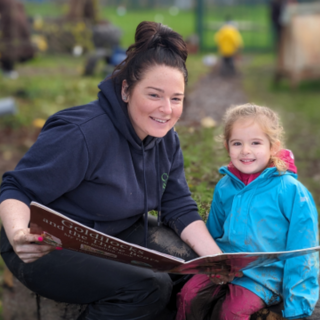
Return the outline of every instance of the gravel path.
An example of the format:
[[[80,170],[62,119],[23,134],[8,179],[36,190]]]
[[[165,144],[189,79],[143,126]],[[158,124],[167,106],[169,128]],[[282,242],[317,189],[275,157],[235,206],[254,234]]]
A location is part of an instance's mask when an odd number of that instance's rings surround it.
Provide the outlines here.
[[[241,80],[241,76],[224,78],[215,73],[211,72],[200,79],[192,90],[187,93],[186,98],[184,111],[182,117],[179,121],[179,125],[200,125],[202,118],[211,117],[216,122],[220,122],[227,108],[232,105],[236,105],[248,102],[242,89]]]

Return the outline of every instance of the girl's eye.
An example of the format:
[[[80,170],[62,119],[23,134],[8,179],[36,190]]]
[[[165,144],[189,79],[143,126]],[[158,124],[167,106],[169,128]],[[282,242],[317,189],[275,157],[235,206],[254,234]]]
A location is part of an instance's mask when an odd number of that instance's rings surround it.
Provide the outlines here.
[[[231,145],[236,146],[240,146],[242,144],[239,142],[235,142]]]
[[[251,144],[255,145],[260,145],[260,142],[258,141],[256,141]]]

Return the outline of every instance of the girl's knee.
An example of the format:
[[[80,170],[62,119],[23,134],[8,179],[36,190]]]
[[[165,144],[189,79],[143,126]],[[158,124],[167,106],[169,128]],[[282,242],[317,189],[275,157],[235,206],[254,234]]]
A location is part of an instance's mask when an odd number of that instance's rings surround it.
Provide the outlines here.
[[[178,300],[182,301],[186,301],[188,302],[192,300],[198,293],[200,289],[204,287],[206,284],[210,282],[210,281],[207,276],[203,274],[193,276],[184,286],[178,295]]]
[[[206,286],[210,281],[206,275],[201,274],[193,276],[185,285],[184,285],[182,289],[177,295],[177,305],[178,311],[176,320],[180,320],[185,319],[186,315],[186,314],[190,312],[191,305],[191,301],[196,297],[200,289]]]
[[[243,287],[231,284],[229,284],[229,292],[226,297],[222,305],[220,314],[221,316],[221,320],[235,319],[236,320],[249,320],[251,315],[261,309],[265,306],[263,300],[255,294],[249,290]]]

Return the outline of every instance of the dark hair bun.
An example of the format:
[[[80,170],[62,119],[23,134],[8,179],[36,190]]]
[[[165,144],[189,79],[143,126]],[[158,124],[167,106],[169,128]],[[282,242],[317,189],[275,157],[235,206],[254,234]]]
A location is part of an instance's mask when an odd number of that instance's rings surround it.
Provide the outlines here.
[[[185,43],[181,35],[177,33],[167,26],[160,23],[153,22],[147,21],[142,21],[138,26],[136,30],[135,39],[135,52],[152,48],[162,47],[170,49],[181,57],[185,62],[187,58],[187,48]]]
[[[184,77],[185,83],[187,83],[188,78],[188,74],[185,63],[187,58],[187,47],[181,35],[174,31],[170,28],[160,23],[146,21],[142,21],[137,27],[135,35],[135,43],[130,46],[126,51],[127,57],[123,62],[116,67],[113,73],[113,78],[120,83],[124,80],[126,80],[128,85],[128,92],[142,79],[146,71],[156,65],[163,65],[175,68],[181,71]]]

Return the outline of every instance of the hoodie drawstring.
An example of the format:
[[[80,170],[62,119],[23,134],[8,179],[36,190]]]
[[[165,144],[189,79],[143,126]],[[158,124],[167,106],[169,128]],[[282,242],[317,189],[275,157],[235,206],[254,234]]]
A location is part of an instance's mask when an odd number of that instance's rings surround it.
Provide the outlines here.
[[[143,144],[142,143],[142,148],[143,166],[143,170],[144,188],[144,213],[145,217],[144,218],[144,222],[145,242],[145,246],[147,249],[148,231],[148,203],[147,190],[147,186],[145,168],[145,152]]]
[[[145,235],[144,239],[145,243],[145,247],[147,248],[148,238],[148,200],[147,189],[146,172],[145,167],[146,169],[145,160],[145,152],[143,144],[142,146],[143,168],[144,191],[144,216],[145,214],[144,221],[144,231]],[[159,184],[160,169],[159,156],[159,148],[157,143],[156,146],[156,161],[157,181],[156,186],[157,190],[158,202],[158,214],[157,218],[158,226],[160,226],[161,220],[161,192]]]
[[[160,187],[158,181],[158,180],[160,176],[160,170],[159,153],[159,147],[157,143],[156,146],[156,161],[157,179],[157,186],[158,204],[158,213],[157,217],[158,227],[160,226],[161,222],[161,192]]]

